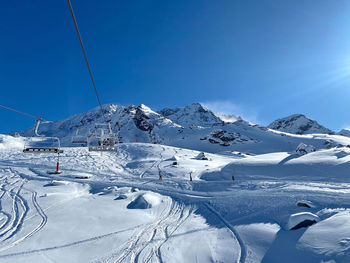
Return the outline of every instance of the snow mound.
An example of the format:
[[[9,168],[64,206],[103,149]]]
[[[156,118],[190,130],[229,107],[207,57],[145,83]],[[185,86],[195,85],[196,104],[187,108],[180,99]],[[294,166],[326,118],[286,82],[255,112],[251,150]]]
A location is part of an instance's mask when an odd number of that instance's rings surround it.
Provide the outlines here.
[[[143,195],[144,199],[150,204],[151,204],[152,207],[158,206],[161,202],[163,202],[162,196],[158,194],[152,192],[148,192]]]
[[[4,135],[0,134],[0,150],[15,149],[23,149],[24,147],[24,138],[22,137],[15,137],[8,135]]]
[[[172,157],[165,160],[166,161],[170,161],[174,162],[175,161],[179,161],[179,157],[178,157],[176,155],[172,156]]]
[[[42,186],[44,187],[59,186],[66,185],[70,183],[71,182],[65,181],[59,181],[53,180],[48,183]]]
[[[340,212],[318,223],[305,231],[305,232],[297,243],[297,247],[303,250],[309,251],[319,255],[330,257],[336,257],[338,262],[349,262],[350,256],[350,214],[349,210]]]
[[[316,215],[312,213],[308,212],[302,212],[300,213],[292,214],[289,219],[288,224],[288,229],[293,230],[299,229],[300,228],[309,226],[314,224],[319,221],[319,217]]]
[[[303,155],[309,153],[317,151],[315,147],[311,145],[307,145],[303,143],[301,143],[297,146],[296,151],[296,153],[298,153]]]
[[[152,207],[153,206],[149,203],[147,201],[144,197],[143,195],[140,195],[126,206],[128,207],[126,208],[131,209],[147,209]]]
[[[147,193],[139,195],[134,199],[134,200],[127,205],[127,208],[130,209],[146,209],[154,207],[158,205],[162,202],[160,195],[153,193]]]
[[[252,223],[254,224],[236,226],[235,228],[246,247],[247,251],[246,262],[261,262],[264,256],[275,239],[277,234],[280,229],[280,226],[276,224],[266,223]]]

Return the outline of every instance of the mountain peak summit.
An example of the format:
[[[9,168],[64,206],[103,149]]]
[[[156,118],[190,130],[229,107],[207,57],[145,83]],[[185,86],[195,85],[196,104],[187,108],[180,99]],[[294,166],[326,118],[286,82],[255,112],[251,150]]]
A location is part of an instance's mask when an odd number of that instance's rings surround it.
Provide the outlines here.
[[[207,127],[222,122],[222,120],[218,117],[211,111],[203,106],[202,104],[198,103],[194,103],[182,108],[165,108],[158,112],[172,121],[181,125],[187,127],[194,125],[198,126]]]
[[[321,125],[316,121],[309,118],[302,114],[294,114],[287,117],[279,119],[276,120],[269,125],[268,128],[280,131],[296,134],[309,134],[316,133],[329,134],[333,134],[334,132],[327,128]]]

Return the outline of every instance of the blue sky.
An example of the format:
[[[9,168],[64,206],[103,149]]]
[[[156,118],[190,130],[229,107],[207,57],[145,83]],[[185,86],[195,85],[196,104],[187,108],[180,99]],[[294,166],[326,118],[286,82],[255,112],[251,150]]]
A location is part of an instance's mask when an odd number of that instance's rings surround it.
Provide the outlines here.
[[[277,118],[296,113],[303,113],[334,130],[349,126],[350,99],[350,2],[346,0],[283,0],[219,0],[185,0],[173,1],[163,0],[137,1],[106,0],[100,1],[84,0],[71,0],[94,73],[97,86],[103,103],[130,104],[145,104],[156,110],[166,107],[184,106],[196,102],[203,102],[214,110],[241,115],[249,120],[265,125]],[[68,9],[65,0],[45,1],[24,0],[20,1],[2,1],[0,12],[0,66],[1,104],[52,120],[57,120],[86,111],[97,105]],[[1,133],[16,131],[32,125],[33,120],[1,109],[0,113]]]

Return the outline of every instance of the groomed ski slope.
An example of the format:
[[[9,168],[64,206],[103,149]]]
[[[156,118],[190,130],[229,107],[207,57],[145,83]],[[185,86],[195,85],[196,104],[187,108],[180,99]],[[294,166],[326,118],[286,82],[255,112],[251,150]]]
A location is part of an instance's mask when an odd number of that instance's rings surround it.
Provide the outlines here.
[[[84,148],[65,148],[61,158],[62,175],[48,175],[46,171],[55,169],[56,156],[47,154],[30,155],[21,153],[21,138],[7,137],[0,145],[0,262],[333,262],[350,262],[350,256],[350,196],[350,178],[347,174],[349,170],[350,149],[345,147],[322,150],[302,156],[285,152],[255,155],[240,154],[236,152],[221,154],[205,154],[208,160],[197,159],[199,152],[167,146],[141,143],[119,144],[119,151],[115,153],[93,153]],[[287,226],[290,215],[304,211],[316,214],[321,220],[311,227],[292,231]],[[301,199],[313,203],[311,208],[296,206]]]

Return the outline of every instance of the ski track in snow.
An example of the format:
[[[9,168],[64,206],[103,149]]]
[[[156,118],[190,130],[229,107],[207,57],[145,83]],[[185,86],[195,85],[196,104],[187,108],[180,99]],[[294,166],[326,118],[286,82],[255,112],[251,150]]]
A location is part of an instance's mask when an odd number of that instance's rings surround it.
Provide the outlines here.
[[[36,200],[37,194],[35,191],[30,190],[28,190],[32,192],[32,203],[37,211],[38,214],[40,215],[41,219],[40,223],[31,231],[27,234],[13,242],[5,246],[0,248],[0,251],[3,251],[8,249],[22,242],[26,239],[32,236],[41,230],[45,225],[47,221],[47,217],[46,215]]]
[[[100,262],[104,263],[111,262],[119,263],[124,262],[150,262],[153,258],[158,262],[163,262],[161,255],[161,247],[178,228],[181,225],[185,222],[192,212],[192,208],[171,200],[170,202],[157,219],[144,227],[138,232],[132,235],[132,237],[124,243],[116,250],[109,255],[92,261],[94,263]]]
[[[25,180],[21,180],[20,184],[18,186],[17,184],[10,189],[6,189],[6,193],[8,197],[12,199],[12,208],[11,221],[5,229],[4,228],[2,232],[0,232],[0,240],[3,245],[3,242],[9,239],[13,236],[20,230],[23,223],[24,218],[26,215],[29,209],[27,203],[24,198],[20,195],[20,192],[25,182]]]
[[[134,227],[105,234],[81,240],[75,241],[73,242],[60,245],[49,247],[33,250],[24,251],[20,252],[7,254],[3,255],[0,255],[0,258],[12,257],[40,253],[49,251],[54,250],[67,248],[75,246],[79,246],[83,244],[97,241],[101,239],[109,237],[120,234],[120,233],[132,231],[135,227],[141,227],[141,225],[139,225]]]
[[[12,209],[11,213],[7,213],[1,209],[2,214],[6,215],[7,220],[1,224],[0,229],[0,240],[1,242],[0,251],[4,251],[22,242],[26,239],[30,237],[42,229],[45,225],[47,221],[47,217],[37,201],[37,192],[29,189],[24,188],[26,181],[25,179],[17,179],[21,177],[11,168],[3,169],[2,168],[2,172],[6,172],[12,175],[1,179],[1,180],[5,179],[7,181],[16,178],[13,182],[8,183],[7,185],[12,187],[6,189],[5,184],[1,184],[1,190],[3,191],[0,197],[0,203],[5,195],[6,194],[12,201]],[[31,201],[41,219],[40,223],[31,231],[23,236],[13,241],[14,238],[17,238],[18,234],[16,233],[20,232],[29,211],[28,201],[20,194],[23,189],[31,192]]]
[[[241,239],[237,232],[234,228],[218,211],[208,203],[204,203],[204,206],[212,213],[229,229],[233,236],[237,241],[241,249],[240,252],[238,261],[239,263],[243,263],[245,262],[246,254],[246,249],[244,243]]]

